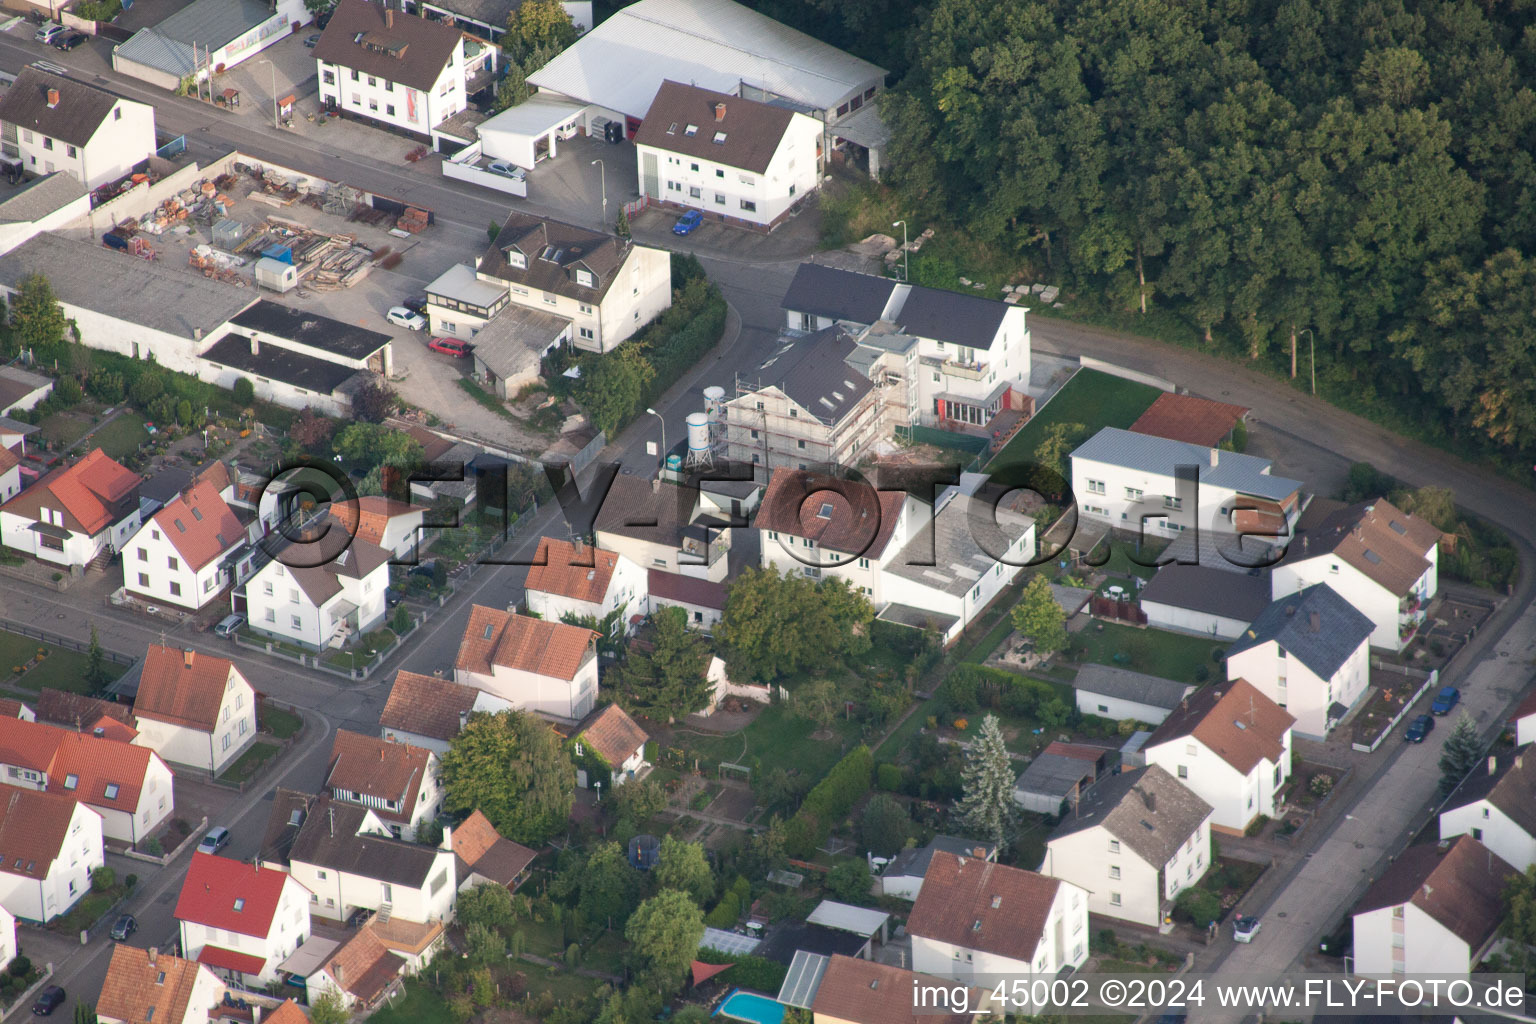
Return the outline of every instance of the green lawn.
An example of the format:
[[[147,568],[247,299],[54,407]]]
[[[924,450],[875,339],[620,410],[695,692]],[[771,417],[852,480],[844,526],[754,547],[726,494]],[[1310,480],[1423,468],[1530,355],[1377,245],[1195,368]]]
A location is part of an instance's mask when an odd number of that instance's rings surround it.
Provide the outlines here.
[[[1228,645],[1207,639],[1153,629],[1140,629],[1123,625],[1095,621],[1073,636],[1074,641],[1085,646],[1083,660],[1127,669],[1188,683],[1195,682],[1196,669],[1203,665],[1215,677],[1221,666],[1210,657],[1213,650],[1224,649]]]
[[[406,980],[404,987],[404,996],[395,998],[391,1004],[382,1007],[369,1019],[377,1024],[455,1024],[446,1003],[421,977]]]
[[[137,451],[139,446],[150,438],[142,416],[130,411],[125,411],[90,435],[90,446],[100,448],[111,458],[120,460]]]
[[[92,693],[99,688],[86,680],[87,656],[82,653],[50,647],[49,656],[20,678],[15,685],[34,691],[39,691],[46,687],[84,694]],[[103,666],[110,679],[115,679],[123,673],[123,667],[104,661]]]
[[[843,744],[836,739],[821,741],[810,738],[812,727],[804,720],[792,714],[785,704],[772,704],[765,708],[743,732],[721,735],[678,732],[674,741],[711,766],[722,761],[749,764],[756,760],[767,766],[779,765],[799,771],[819,780],[843,756]],[[839,719],[835,727],[852,746],[858,734],[858,725]]]
[[[35,640],[15,633],[0,630],[0,668],[7,672],[12,667],[24,665],[29,659],[35,655],[39,647],[46,646]]]
[[[261,706],[259,727],[279,739],[288,739],[297,733],[302,727],[302,718],[297,714],[265,703]]]
[[[1144,562],[1154,562],[1157,556],[1167,547],[1169,542],[1154,538],[1149,538],[1141,544],[1138,553],[1135,544],[1114,540],[1110,544],[1110,557],[1101,570],[1109,574],[1124,576],[1136,576],[1149,581],[1157,572],[1160,567],[1155,565],[1143,565],[1135,559],[1139,558]]]
[[[85,435],[94,423],[94,417],[82,412],[68,411],[53,414],[45,418],[38,424],[40,436],[61,448],[70,445]]]
[[[1162,392],[1158,388],[1094,370],[1081,369],[1066,383],[988,464],[987,471],[995,473],[1006,466],[1031,462],[1048,428],[1057,423],[1080,423],[1086,428],[1082,436],[1084,441],[1106,426],[1128,428]]]
[[[253,777],[267,761],[276,755],[280,748],[277,744],[264,741],[257,741],[219,776],[220,781],[231,783],[241,783]]]

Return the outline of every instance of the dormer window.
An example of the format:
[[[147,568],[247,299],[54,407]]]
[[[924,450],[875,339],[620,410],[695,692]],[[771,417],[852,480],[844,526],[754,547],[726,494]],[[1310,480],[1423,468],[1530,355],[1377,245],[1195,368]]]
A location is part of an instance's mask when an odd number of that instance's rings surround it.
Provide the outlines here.
[[[713,136],[713,143],[717,145],[723,145],[727,137],[725,132],[716,132]]]
[[[575,272],[575,277],[577,284],[586,287],[592,287],[596,284],[594,276],[590,271],[583,269],[577,269]]]
[[[692,137],[696,135],[698,130],[698,125],[690,124],[686,126],[685,135],[688,137]]]
[[[521,252],[509,250],[506,253],[506,259],[509,266],[519,269],[526,269],[526,258]]]

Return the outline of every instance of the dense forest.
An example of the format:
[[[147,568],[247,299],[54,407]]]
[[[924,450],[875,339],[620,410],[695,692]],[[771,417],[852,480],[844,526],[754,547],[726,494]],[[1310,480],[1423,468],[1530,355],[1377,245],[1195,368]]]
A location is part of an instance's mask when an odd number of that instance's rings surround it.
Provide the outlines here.
[[[1107,298],[1112,308],[1172,312],[1187,322],[1190,338],[1234,355],[1284,367],[1300,333],[1302,375],[1314,336],[1329,392],[1436,424],[1466,449],[1507,455],[1536,452],[1536,51],[1536,1],[1514,0],[941,0],[920,9],[881,0],[758,0],[760,8],[889,67],[895,84],[882,109],[894,136],[887,179],[908,208],[1004,254],[1034,276]]]

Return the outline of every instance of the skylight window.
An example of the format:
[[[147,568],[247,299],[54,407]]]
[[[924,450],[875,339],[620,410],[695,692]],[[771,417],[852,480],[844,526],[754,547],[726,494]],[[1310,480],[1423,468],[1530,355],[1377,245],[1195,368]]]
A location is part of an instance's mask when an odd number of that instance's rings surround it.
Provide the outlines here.
[[[156,1007],[152,1005],[146,1009],[145,1018],[145,1022],[152,1022]]]
[[[243,912],[246,902],[244,898],[237,898],[234,902],[234,910],[237,912]]]
[[[105,798],[109,800],[115,800],[119,794],[120,788],[118,783],[109,783],[105,788]]]
[[[194,519],[200,522],[203,518],[200,508],[194,507],[191,511]]]
[[[491,639],[493,632],[493,625],[488,623],[484,626],[483,639]]]
[[[77,788],[79,782],[79,778],[77,774],[71,773],[66,776],[64,785],[66,790],[73,790]]]
[[[1373,550],[1368,549],[1364,551],[1364,558],[1373,564],[1378,564],[1382,561],[1380,555]]]
[[[167,975],[163,971],[158,973],[155,984],[162,985],[165,983]]]
[[[692,137],[696,135],[698,130],[698,126],[693,124],[687,124],[685,131],[685,136]]]
[[[181,519],[175,519],[173,522],[178,531],[182,533],[186,533],[186,528]]]
[[[715,132],[713,138],[713,143],[719,145],[724,143],[727,137],[725,132]]]
[[[675,135],[677,131],[678,127],[678,123],[674,122],[670,124],[670,125],[665,134],[671,135]]]
[[[834,509],[833,503],[827,502],[821,505],[817,514],[818,518],[827,519],[831,519]]]

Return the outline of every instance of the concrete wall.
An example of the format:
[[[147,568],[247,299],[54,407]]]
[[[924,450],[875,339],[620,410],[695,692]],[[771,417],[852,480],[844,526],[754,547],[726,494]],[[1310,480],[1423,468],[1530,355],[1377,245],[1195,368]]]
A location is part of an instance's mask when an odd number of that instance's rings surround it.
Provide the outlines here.
[[[1096,716],[1118,722],[1130,719],[1152,725],[1160,725],[1172,712],[1168,709],[1131,700],[1092,693],[1078,688],[1076,692],[1076,706],[1082,714]]]
[[[193,162],[179,168],[164,161],[160,161],[167,173],[157,182],[140,184],[89,211],[86,223],[97,235],[111,230],[113,226],[127,219],[136,219],[154,210],[166,199],[194,186],[198,182],[206,178],[210,179],[229,172],[240,155],[233,152],[203,166]]]
[[[442,162],[442,173],[446,177],[467,182],[523,198],[527,196],[527,179],[518,180],[481,169],[474,165],[481,157],[482,145],[478,140]]]

